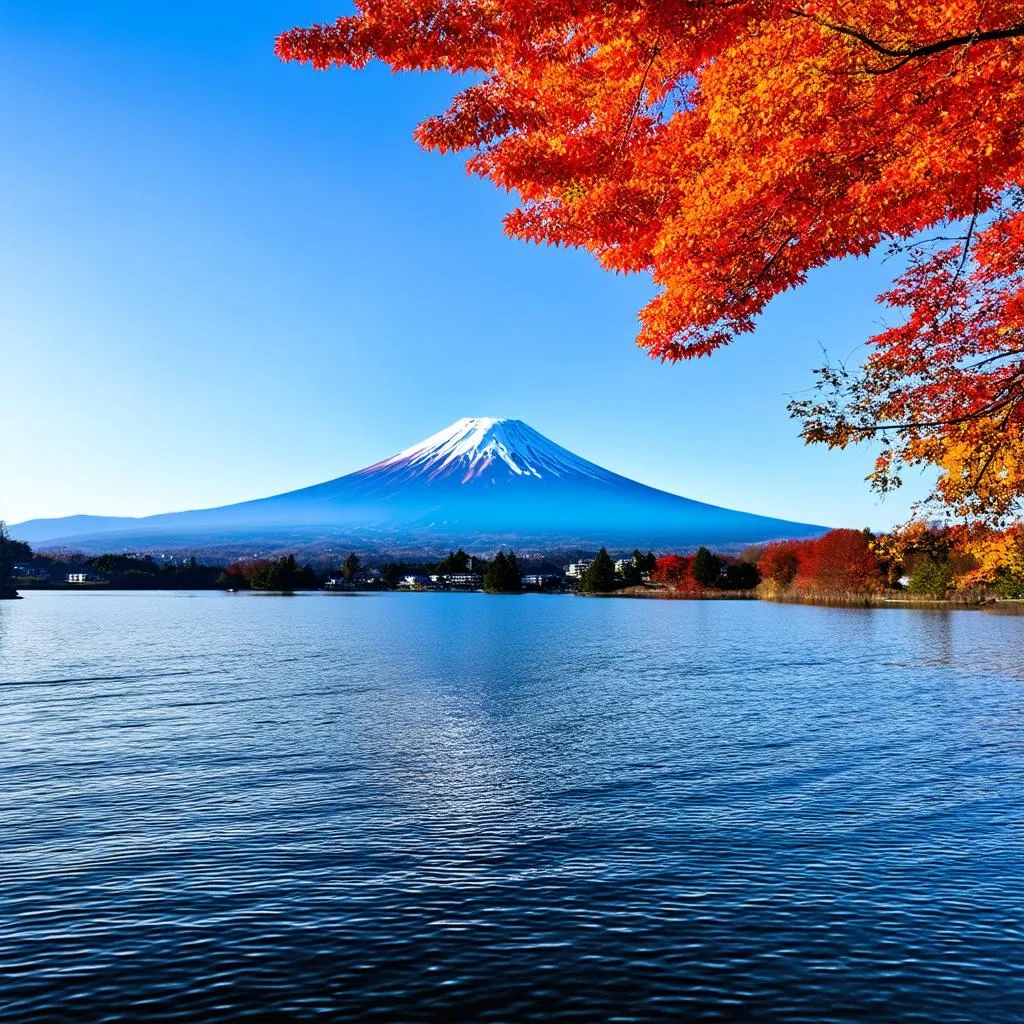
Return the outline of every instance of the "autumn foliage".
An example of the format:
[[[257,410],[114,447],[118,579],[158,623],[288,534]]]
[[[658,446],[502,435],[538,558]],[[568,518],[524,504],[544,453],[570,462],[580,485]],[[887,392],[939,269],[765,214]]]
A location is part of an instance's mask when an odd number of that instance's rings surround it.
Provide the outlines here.
[[[777,542],[763,547],[758,564],[764,593],[769,596],[786,593],[821,596],[863,594],[907,590],[910,594],[926,597],[943,597],[954,592],[974,592],[980,597],[1024,598],[1024,526],[1017,524],[1001,530],[978,524],[954,525],[916,521],[885,534],[874,536],[865,531],[834,530],[815,540]]]
[[[293,555],[289,554],[278,559],[248,559],[233,563],[224,570],[219,579],[220,584],[230,589],[276,590],[287,591],[298,589],[315,589],[319,584],[319,580],[314,570],[308,566],[299,567]]]
[[[1017,524],[1001,530],[978,524],[956,525],[916,522],[895,531],[877,541],[879,549],[900,566],[912,589],[922,575],[941,569],[949,590],[964,591],[975,590],[1006,598],[1024,598],[1024,526]]]
[[[756,567],[745,559],[714,554],[702,546],[695,555],[670,554],[657,559],[650,575],[651,582],[681,594],[700,594],[706,591],[752,591],[759,581]]]
[[[667,555],[657,559],[655,566],[650,575],[651,581],[678,593],[699,594],[706,588],[693,577],[694,556]]]
[[[828,594],[879,592],[884,589],[885,581],[879,560],[873,549],[871,534],[865,531],[841,529],[830,531],[816,540],[803,542],[798,557],[798,570],[793,585],[798,589]]]
[[[824,596],[875,593],[883,591],[888,585],[884,559],[879,554],[876,538],[866,531],[842,529],[830,531],[817,539],[772,543],[764,548],[758,563],[763,586],[768,593],[791,592]]]
[[[788,589],[795,579],[800,566],[800,557],[801,543],[796,541],[789,542],[777,542],[767,545],[762,552],[758,565],[762,581],[777,589],[783,590]]]
[[[814,2],[657,0],[357,0],[356,13],[332,23],[287,31],[276,41],[279,56],[322,68],[382,60],[396,70],[466,71],[473,76],[445,113],[427,119],[415,133],[426,148],[469,151],[468,169],[519,195],[521,205],[506,217],[506,230],[517,238],[583,247],[614,272],[650,272],[661,291],[642,312],[638,343],[658,359],[704,356],[748,330],[773,296],[803,283],[809,271],[841,257],[866,255],[883,242],[913,245],[909,267],[883,298],[902,322],[872,339],[872,354],[862,371],[825,368],[820,401],[797,404],[807,439],[838,446],[881,435],[887,442],[873,479],[880,489],[897,485],[902,465],[936,465],[942,474],[937,496],[956,510],[998,519],[1010,514],[1024,491],[1024,294],[1021,289],[1024,222],[1019,189],[1024,183],[1024,0],[964,0],[960,3],[824,0]]]
[[[887,584],[883,559],[876,548],[876,539],[866,531],[841,529],[831,531],[816,539],[770,543],[761,550],[756,572],[749,566],[724,556],[715,556],[721,567],[721,577],[713,585],[701,580],[697,557],[690,555],[667,555],[658,559],[650,580],[679,593],[699,594],[708,589],[728,589],[730,576],[743,567],[748,570],[744,585],[751,588],[760,581],[767,595],[787,592],[822,596],[877,593],[885,589]]]

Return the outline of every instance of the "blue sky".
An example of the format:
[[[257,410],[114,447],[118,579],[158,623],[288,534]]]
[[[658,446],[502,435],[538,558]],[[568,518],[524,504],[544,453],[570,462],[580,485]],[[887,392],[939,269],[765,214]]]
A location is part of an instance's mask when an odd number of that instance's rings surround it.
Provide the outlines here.
[[[461,159],[422,152],[411,138],[416,122],[442,108],[458,84],[441,76],[393,75],[381,67],[323,74],[277,62],[272,51],[276,31],[345,13],[345,0],[261,3],[0,1],[0,219],[0,336],[6,411],[0,457],[0,517],[10,520],[78,513],[135,515],[228,503],[326,480],[378,460],[466,415],[518,417],[586,458],[651,485],[717,504],[808,522],[884,528],[902,519],[926,488],[920,479],[883,503],[863,483],[873,457],[865,448],[836,453],[804,446],[785,410],[787,398],[808,388],[823,347],[845,358],[882,322],[874,297],[893,271],[876,259],[830,267],[772,305],[755,333],[706,361],[675,365],[655,364],[634,345],[637,311],[651,293],[649,281],[605,275],[588,255],[506,240],[499,224],[510,198],[465,173]]]

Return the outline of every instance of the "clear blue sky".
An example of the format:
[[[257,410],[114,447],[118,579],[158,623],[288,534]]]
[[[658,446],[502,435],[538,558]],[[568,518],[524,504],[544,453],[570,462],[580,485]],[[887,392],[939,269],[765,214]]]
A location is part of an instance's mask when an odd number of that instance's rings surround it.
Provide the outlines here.
[[[441,76],[393,75],[381,67],[323,74],[277,62],[271,48],[277,31],[344,13],[346,0],[241,2],[0,0],[0,223],[0,331],[5,411],[0,449],[0,516],[9,520],[78,513],[145,514],[251,499],[331,478],[378,460],[466,415],[518,417],[586,458],[648,484],[717,504],[809,522],[883,528],[905,517],[923,483],[881,504],[863,482],[872,453],[807,449],[785,411],[787,396],[809,388],[823,346],[845,358],[881,323],[874,297],[893,270],[872,259],[829,268],[772,306],[756,333],[709,360],[672,366],[653,363],[635,345],[636,313],[651,292],[648,281],[607,276],[588,255],[509,241],[500,230],[509,198],[464,172],[461,159],[422,152],[411,138],[416,122],[442,107],[457,85]]]

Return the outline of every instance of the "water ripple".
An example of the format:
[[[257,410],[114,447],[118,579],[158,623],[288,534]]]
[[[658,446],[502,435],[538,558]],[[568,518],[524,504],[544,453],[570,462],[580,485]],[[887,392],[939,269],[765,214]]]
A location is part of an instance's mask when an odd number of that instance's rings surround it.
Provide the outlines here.
[[[0,879],[0,1021],[482,1020],[1024,1021],[1024,690],[1024,618],[715,602],[595,602],[553,597],[498,601],[471,595],[278,601],[216,595],[38,594],[0,606]]]

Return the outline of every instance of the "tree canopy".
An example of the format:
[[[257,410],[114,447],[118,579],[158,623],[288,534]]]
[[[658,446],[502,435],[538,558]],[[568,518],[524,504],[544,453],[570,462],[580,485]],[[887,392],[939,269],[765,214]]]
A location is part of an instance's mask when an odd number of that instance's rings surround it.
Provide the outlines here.
[[[20,542],[13,541],[9,536],[5,522],[0,519],[0,598],[9,598],[18,597],[17,592],[13,585],[13,568],[16,546]]]
[[[442,573],[463,573],[468,571],[471,561],[471,557],[460,547],[457,552],[449,552],[448,556],[437,564],[437,572]]]
[[[602,547],[592,562],[585,570],[580,579],[580,590],[585,593],[610,593],[616,589],[614,563],[605,548]]]
[[[863,256],[885,242],[914,245],[907,270],[881,299],[909,319],[875,336],[869,362],[858,372],[824,369],[820,401],[796,404],[807,440],[841,446],[870,437],[886,438],[873,483],[881,489],[897,485],[902,465],[932,464],[941,470],[938,498],[958,511],[996,518],[1011,513],[1024,491],[1024,297],[1022,293],[1024,122],[1024,0],[965,0],[956,4],[878,0],[729,0],[356,0],[356,14],[278,36],[278,56],[321,68],[382,60],[396,70],[443,70],[473,74],[446,112],[423,121],[415,135],[428,149],[469,151],[468,169],[519,195],[521,202],[504,223],[513,237],[586,248],[610,271],[649,272],[661,290],[642,312],[638,343],[657,359],[674,360],[706,355],[747,331],[772,297],[804,282],[809,271],[844,256]]]
[[[517,557],[514,552],[510,551],[507,556],[499,549],[494,559],[490,561],[485,572],[483,582],[484,590],[491,593],[516,593],[522,591],[522,577]]]
[[[694,577],[698,583],[705,587],[712,587],[718,583],[722,564],[720,559],[710,552],[708,548],[701,546],[695,554],[692,572]]]
[[[231,564],[221,575],[219,582],[233,589],[246,589],[291,592],[297,589],[316,589],[319,584],[319,579],[315,571],[308,565],[299,567],[292,553],[277,559],[253,559]]]

